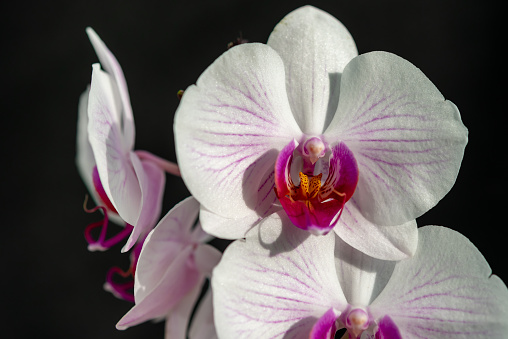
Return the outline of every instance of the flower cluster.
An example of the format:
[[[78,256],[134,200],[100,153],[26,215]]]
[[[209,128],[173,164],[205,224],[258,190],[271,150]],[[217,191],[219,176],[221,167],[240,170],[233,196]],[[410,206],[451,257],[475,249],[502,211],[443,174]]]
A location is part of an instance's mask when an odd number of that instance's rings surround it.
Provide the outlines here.
[[[331,339],[341,330],[346,338],[506,338],[508,334],[508,290],[472,243],[458,232],[440,226],[417,227],[415,219],[437,204],[455,183],[467,141],[467,131],[454,104],[445,98],[426,76],[413,64],[389,52],[374,52],[358,55],[352,36],[336,18],[314,7],[306,6],[289,13],[275,28],[266,44],[238,41],[205,70],[196,83],[185,90],[175,116],[174,131],[178,165],[144,151],[134,150],[134,122],[127,87],[120,64],[92,29],[86,30],[101,64],[94,64],[90,86],[81,97],[79,108],[77,166],[97,207],[86,211],[102,210],[104,219],[87,227],[84,234],[91,250],[105,250],[127,239],[122,251],[130,251],[132,265],[127,272],[115,267],[108,272],[105,288],[135,305],[116,325],[121,330],[151,319],[166,321],[166,338],[294,338]],[[192,195],[170,210],[159,222],[166,172],[181,177]],[[214,237],[233,240],[223,253],[207,243]],[[107,235],[110,219],[121,227],[116,235]],[[117,283],[117,276],[127,277],[127,282]]]

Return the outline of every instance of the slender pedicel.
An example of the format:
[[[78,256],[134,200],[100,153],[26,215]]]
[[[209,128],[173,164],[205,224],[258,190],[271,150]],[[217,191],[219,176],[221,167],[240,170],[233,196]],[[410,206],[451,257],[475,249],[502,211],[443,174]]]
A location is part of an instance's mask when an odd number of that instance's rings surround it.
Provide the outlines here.
[[[144,159],[149,160],[156,164],[158,167],[171,174],[177,176],[181,176],[179,168],[177,164],[164,159],[157,156],[149,152],[140,150],[135,151],[136,155],[141,159]]]

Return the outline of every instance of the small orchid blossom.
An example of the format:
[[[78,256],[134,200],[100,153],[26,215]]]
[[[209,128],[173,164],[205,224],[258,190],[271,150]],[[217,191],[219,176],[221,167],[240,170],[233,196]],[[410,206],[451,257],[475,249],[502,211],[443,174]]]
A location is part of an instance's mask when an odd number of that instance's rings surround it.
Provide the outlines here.
[[[78,167],[84,180],[96,202],[106,208],[109,217],[120,219],[128,225],[132,225],[133,229],[128,228],[123,232],[130,236],[122,251],[129,251],[139,238],[145,236],[157,222],[161,211],[162,198],[165,181],[164,171],[174,174],[179,174],[178,168],[175,164],[159,158],[145,151],[133,151],[135,133],[133,115],[125,79],[118,61],[98,36],[91,28],[87,28],[87,33],[102,65],[94,64],[90,89],[82,95],[80,102],[80,116],[78,124]],[[105,249],[111,246],[103,241],[91,244],[93,249]]]
[[[166,318],[166,338],[177,339],[185,339],[190,315],[202,289],[206,277],[210,277],[212,270],[220,260],[221,253],[213,247],[205,244],[211,237],[203,231],[199,223],[193,228],[199,212],[199,204],[194,198],[190,197],[181,202],[172,209],[147,236],[140,254],[136,271],[134,288],[135,306],[117,323],[117,328],[122,330],[151,319]],[[190,329],[189,334],[191,339],[200,339],[211,338],[215,333],[213,323],[211,294],[210,289],[199,306]]]
[[[454,104],[446,100],[425,75],[408,61],[387,52],[374,52],[358,56],[354,41],[344,26],[332,16],[310,5],[293,11],[276,26],[267,44],[247,43],[233,47],[217,59],[184,94],[176,114],[174,128],[178,160],[184,181],[191,192],[201,204],[200,218],[206,232],[222,238],[239,239],[262,219],[283,208],[295,226],[318,234],[326,234],[332,229],[349,244],[377,258],[396,260],[412,254],[408,249],[415,247],[417,234],[415,219],[435,205],[451,188],[457,176],[467,139],[467,131]],[[386,241],[378,246],[373,240],[381,233]]]
[[[294,339],[298,338],[333,339],[337,329],[346,328],[347,334],[342,338],[391,338],[505,338],[508,331],[508,290],[503,282],[491,272],[488,264],[475,246],[459,233],[447,228],[436,226],[427,226],[419,229],[418,249],[413,257],[398,262],[375,259],[351,247],[333,233],[319,237],[293,228],[287,216],[279,212],[260,222],[260,228],[249,231],[245,241],[239,239],[227,248],[220,263],[213,272],[214,312],[217,333],[220,338],[277,338]]]

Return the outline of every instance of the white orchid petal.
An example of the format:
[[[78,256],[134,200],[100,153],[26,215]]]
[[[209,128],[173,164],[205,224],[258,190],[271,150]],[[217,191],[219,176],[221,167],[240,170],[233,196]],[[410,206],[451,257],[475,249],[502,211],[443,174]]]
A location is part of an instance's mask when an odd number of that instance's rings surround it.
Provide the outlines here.
[[[328,13],[311,6],[304,6],[290,13],[276,26],[270,36],[267,44],[278,52],[284,62],[286,73],[286,83],[289,100],[294,116],[304,133],[318,135],[322,133],[335,113],[339,97],[341,75],[348,62],[358,54],[353,38],[342,23]]]
[[[163,170],[155,164],[148,160],[140,161],[135,153],[130,153],[131,161],[133,165],[141,188],[142,198],[139,217],[129,238],[126,244],[122,250],[123,252],[127,251],[135,244],[139,237],[147,234],[156,224],[161,214],[162,202],[165,180],[165,174]]]
[[[295,228],[284,213],[277,213],[263,220],[260,226],[250,231],[245,240],[237,240],[227,248],[220,263],[213,272],[212,285],[214,296],[214,316],[219,338],[238,338],[247,333],[254,338],[307,338],[316,320],[332,307],[339,311],[344,310],[347,305],[336,275],[333,255],[334,233],[324,236],[313,236],[308,232]]]
[[[213,313],[212,289],[208,288],[203,298],[199,304],[197,308],[191,324],[189,330],[189,339],[217,339],[217,335],[215,329]]]
[[[413,255],[416,251],[418,239],[418,231],[415,219],[398,226],[381,226],[374,224],[368,220],[359,212],[355,194],[346,204],[340,219],[334,230],[337,235],[343,239],[346,243],[372,257],[385,260],[399,260],[407,258]]]
[[[234,47],[217,59],[200,77],[195,86],[190,86],[185,92],[176,114],[174,129],[178,161],[183,178],[189,190],[207,209],[224,217],[237,218],[251,214],[258,204],[261,196],[260,190],[264,190],[270,169],[273,176],[273,168],[278,152],[288,141],[301,134],[289,108],[285,88],[284,67],[280,58],[270,47],[260,44],[245,44]]]
[[[202,287],[202,283],[198,283],[193,290],[188,293],[170,312],[166,317],[165,330],[165,339],[187,339],[187,328],[189,323],[190,317],[201,291]]]
[[[76,164],[81,177],[90,193],[96,202],[101,200],[99,200],[93,184],[92,175],[93,169],[95,166],[95,160],[92,149],[89,142],[88,135],[88,105],[89,87],[81,95],[79,99],[78,110],[77,136],[76,153]]]
[[[214,238],[213,236],[204,231],[201,225],[201,221],[200,223],[199,219],[195,227],[192,231],[192,235],[191,236],[192,240],[196,243],[206,243],[210,241]]]
[[[219,215],[208,210],[203,206],[201,204],[200,216],[200,220],[203,227],[204,231],[214,236],[219,238],[232,240],[246,237],[246,233],[264,218],[282,209],[281,205],[274,205],[262,215],[258,215],[254,213],[251,213],[244,217],[238,218],[226,218]],[[274,203],[277,201],[275,196]]]
[[[197,270],[189,264],[189,258],[192,251],[192,246],[187,246],[179,253],[175,259],[163,272],[161,279],[145,293],[145,291],[139,289],[135,290],[135,299],[136,303],[122,318],[116,325],[117,329],[124,329],[141,323],[151,319],[158,318],[166,315],[175,308],[186,295],[192,291],[202,278]]]
[[[131,225],[135,225],[138,219],[141,202],[141,189],[129,156],[129,146],[124,143],[117,114],[118,108],[115,104],[111,77],[100,69],[99,64],[94,64],[89,98],[88,113],[89,122],[88,127],[89,140],[93,151],[100,179],[105,192],[121,218]]]
[[[76,160],[76,164],[81,177],[87,188],[89,193],[94,201],[96,205],[104,205],[104,204],[97,192],[93,182],[92,175],[94,168],[96,165],[94,155],[88,137],[88,99],[90,90],[89,88],[80,96],[78,110],[77,139]],[[124,226],[126,222],[115,212],[107,210],[109,220],[111,220],[117,224]]]
[[[397,263],[391,278],[385,288],[371,306],[371,312],[375,318],[381,318],[385,315],[389,315],[400,331],[403,338],[471,338],[475,337],[490,338],[504,338],[508,332],[508,289],[498,277],[493,275],[487,262],[477,249],[469,240],[459,233],[447,228],[436,226],[427,226],[420,229],[418,249],[414,257]]]
[[[125,144],[132,150],[134,146],[135,135],[134,122],[132,110],[126,82],[122,69],[115,57],[92,28],[88,27],[86,31],[102,66],[114,79],[114,88],[120,100],[122,108],[118,113],[122,124],[122,136]]]
[[[185,246],[189,244],[191,227],[195,222],[197,218],[199,209],[199,204],[192,196],[179,203],[172,209],[167,214],[149,234],[145,240],[138,261],[135,277],[135,287],[134,292],[137,300],[142,300],[161,280],[167,269],[176,259]]]
[[[336,237],[335,253],[336,263],[336,269],[339,281],[348,303],[352,305],[366,307],[378,296],[380,292],[385,286],[391,276],[396,262],[372,258],[364,253],[352,247],[341,239],[340,237]]]
[[[358,163],[360,174],[359,182],[355,194],[355,198],[363,215],[374,223],[382,225],[397,225],[416,218],[434,206],[450,189],[454,183],[459,169],[467,139],[467,131],[461,121],[459,113],[455,105],[445,99],[439,91],[421,71],[409,62],[395,55],[384,52],[373,52],[358,56],[349,63],[342,76],[340,99],[336,115],[325,133],[326,138],[344,141],[353,152]]]
[[[217,265],[221,259],[222,253],[217,249],[210,245],[204,244],[197,247],[194,254],[197,269],[203,274],[208,277],[211,277],[212,271]]]

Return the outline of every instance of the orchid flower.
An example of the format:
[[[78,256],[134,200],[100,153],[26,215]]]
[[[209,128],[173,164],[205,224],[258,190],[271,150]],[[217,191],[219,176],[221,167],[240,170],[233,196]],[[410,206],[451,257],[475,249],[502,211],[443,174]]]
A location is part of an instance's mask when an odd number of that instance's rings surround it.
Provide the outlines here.
[[[176,165],[145,151],[133,151],[135,133],[133,115],[125,79],[118,61],[98,36],[91,28],[87,28],[87,33],[102,65],[94,64],[90,89],[82,95],[80,102],[78,129],[78,149],[77,162],[82,176],[97,204],[106,209],[108,215],[128,225],[114,241],[99,240],[91,243],[91,249],[103,250],[130,234],[129,238],[122,250],[124,252],[132,248],[138,239],[146,235],[156,224],[160,215],[163,191],[165,182],[164,171],[178,175],[179,171]],[[89,227],[86,233],[88,242],[92,241],[90,234],[91,229]],[[103,229],[107,225],[106,218]]]
[[[471,338],[505,338],[508,331],[508,290],[503,282],[492,273],[486,260],[469,240],[457,232],[444,227],[428,226],[419,229],[418,249],[413,257],[396,262],[375,259],[353,248],[333,233],[319,237],[294,228],[287,216],[279,212],[262,221],[259,228],[250,231],[244,240],[235,241],[227,248],[220,263],[213,272],[214,313],[217,332],[220,338],[300,338],[323,339],[334,338],[337,329],[346,328],[347,334],[343,338]]]
[[[446,100],[425,75],[408,61],[387,52],[373,52],[358,56],[354,41],[344,26],[332,16],[310,5],[293,11],[278,24],[270,36],[267,44],[247,43],[233,47],[217,59],[184,94],[176,114],[174,128],[178,161],[184,182],[202,206],[200,218],[206,232],[222,238],[239,239],[262,219],[282,208],[296,227],[318,234],[325,234],[335,227],[335,232],[354,247],[379,258],[396,260],[412,255],[406,250],[415,246],[417,233],[415,219],[435,205],[450,189],[455,181],[467,141],[467,131],[454,104]],[[386,243],[377,246],[373,239],[383,233]]]
[[[177,339],[185,339],[187,327],[191,313],[204,284],[206,277],[210,277],[212,270],[219,261],[222,254],[216,249],[204,243],[211,237],[203,231],[199,223],[193,228],[199,212],[199,204],[194,198],[190,197],[181,202],[172,209],[147,236],[140,254],[135,275],[134,291],[135,305],[117,324],[118,329],[125,329],[151,319],[166,318],[166,338]],[[210,338],[215,332],[213,324],[210,289],[199,306],[189,333],[192,339]]]

